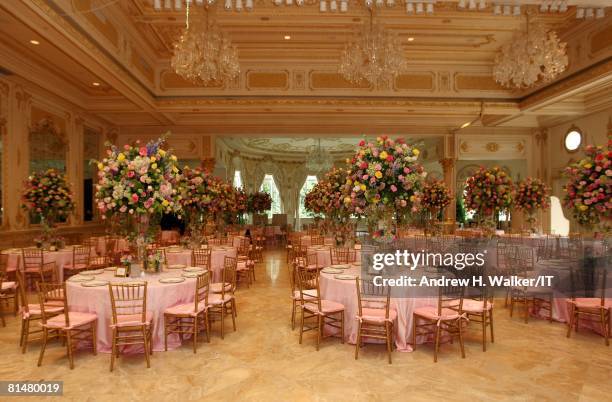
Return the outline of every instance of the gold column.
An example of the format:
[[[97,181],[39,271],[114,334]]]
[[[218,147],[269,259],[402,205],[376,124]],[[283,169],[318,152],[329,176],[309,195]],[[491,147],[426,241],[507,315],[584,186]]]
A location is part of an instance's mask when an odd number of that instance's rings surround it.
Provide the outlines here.
[[[456,183],[455,162],[456,162],[454,158],[447,157],[439,160],[439,162],[443,168],[444,180],[445,184],[449,190],[451,197],[451,202],[446,209],[444,214],[446,223],[454,229],[455,224],[456,220]]]

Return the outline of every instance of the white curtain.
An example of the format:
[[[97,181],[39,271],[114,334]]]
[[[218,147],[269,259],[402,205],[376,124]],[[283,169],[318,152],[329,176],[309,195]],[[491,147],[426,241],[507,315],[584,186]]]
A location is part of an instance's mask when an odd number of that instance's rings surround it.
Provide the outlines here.
[[[265,174],[265,170],[261,163],[263,163],[259,160],[255,160],[247,159],[242,158],[242,167],[241,174],[245,191],[248,193],[252,193],[259,190],[263,181]]]

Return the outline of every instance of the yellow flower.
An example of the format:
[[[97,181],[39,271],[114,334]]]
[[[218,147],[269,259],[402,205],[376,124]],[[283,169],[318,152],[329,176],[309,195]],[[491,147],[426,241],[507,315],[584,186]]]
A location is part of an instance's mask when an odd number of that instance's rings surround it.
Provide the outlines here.
[[[126,158],[125,155],[123,153],[119,153],[117,157],[117,160],[120,161],[126,160],[124,159]]]
[[[171,160],[176,161],[177,161],[177,157],[174,155],[173,154],[170,158]]]
[[[150,157],[150,162],[155,162],[156,160],[157,159],[153,156]]]
[[[588,169],[592,168],[592,164],[590,163],[588,163],[583,166]]]
[[[413,151],[412,151],[415,156],[418,156],[420,153],[419,149],[415,148],[414,147]]]
[[[154,163],[151,165],[152,169],[156,169],[157,167],[157,163]]]
[[[102,163],[99,163],[97,164],[98,170],[103,170],[104,166]]]
[[[365,184],[361,184],[360,187],[361,190],[364,191],[366,190],[366,186]]]
[[[346,204],[350,204],[351,202],[351,198],[350,196],[346,196],[344,199],[344,201]]]
[[[586,211],[589,207],[586,205],[580,205],[578,208],[582,211]]]
[[[169,204],[170,203],[166,200],[163,200],[162,203],[163,206],[168,206]]]
[[[379,155],[380,159],[385,160],[386,160],[386,159],[388,155],[386,151],[382,151]]]
[[[158,154],[162,157],[166,155],[166,151],[160,148],[159,150],[158,148]]]
[[[415,201],[415,196],[413,195],[411,196],[410,197],[410,201],[413,202]]]
[[[375,177],[379,179],[382,178],[382,173],[380,171],[376,171],[375,173]]]
[[[352,184],[352,180],[349,178],[347,178],[346,184],[351,185]]]

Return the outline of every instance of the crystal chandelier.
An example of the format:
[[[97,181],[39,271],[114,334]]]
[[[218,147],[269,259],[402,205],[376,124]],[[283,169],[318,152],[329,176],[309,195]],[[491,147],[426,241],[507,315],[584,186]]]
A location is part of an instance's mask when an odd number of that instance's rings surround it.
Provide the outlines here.
[[[542,24],[530,24],[528,15],[526,32],[516,31],[511,41],[500,48],[495,58],[495,63],[493,69],[494,80],[505,87],[525,88],[534,86],[540,78],[545,82],[552,80],[566,69],[568,62],[566,51],[567,44],[559,40],[556,32],[546,29]]]
[[[319,137],[318,142],[318,146],[313,149],[307,157],[305,167],[307,171],[315,174],[327,172],[332,169],[333,163],[333,159],[330,154],[326,150],[321,147],[321,141]]]
[[[195,24],[190,25],[189,2],[187,2],[186,13],[186,26],[181,36],[174,46],[174,53],[170,63],[176,73],[187,80],[205,85],[214,82],[221,82],[230,81],[236,78],[240,72],[237,50],[228,37],[214,24],[209,24],[207,11],[205,21],[197,20]]]
[[[383,25],[373,22],[372,8],[370,10],[370,23],[364,25],[361,32],[350,42],[346,46],[341,56],[339,72],[344,78],[353,84],[358,84],[365,81],[374,86],[381,86],[390,84],[396,77],[406,71],[407,63],[404,53],[397,35],[385,30]]]

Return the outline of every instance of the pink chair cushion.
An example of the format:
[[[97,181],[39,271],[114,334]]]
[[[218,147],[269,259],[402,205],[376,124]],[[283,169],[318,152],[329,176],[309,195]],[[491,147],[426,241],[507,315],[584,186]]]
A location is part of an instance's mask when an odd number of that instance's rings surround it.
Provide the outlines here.
[[[357,316],[357,318],[365,322],[377,323],[381,324],[385,322],[385,309],[362,308],[362,316]],[[395,321],[397,318],[397,310],[390,308],[389,311],[389,321]]]
[[[577,298],[574,300],[569,299],[569,302],[573,303],[576,307],[581,308],[597,308],[601,307],[601,298]],[[612,307],[612,301],[605,300],[604,308],[608,308]]]
[[[217,293],[221,293],[222,291],[222,284],[220,283],[212,283],[209,288],[210,292]],[[225,291],[229,291],[231,288],[231,284],[229,283],[225,283],[224,288],[225,286]]]
[[[142,315],[141,313],[125,315],[117,315],[117,324],[111,324],[111,328],[117,327],[121,328],[126,327],[139,326],[146,325],[150,325],[152,318],[152,313],[149,311],[146,312],[145,322],[142,322]]]
[[[34,315],[41,315],[40,304],[28,304],[28,313],[23,308],[21,313],[24,320]],[[47,314],[58,314],[63,312],[63,307],[55,306],[45,306],[45,310]]]
[[[250,270],[250,266],[248,265],[246,261],[239,261],[237,264],[237,271],[248,271]]]
[[[200,313],[206,309],[206,305],[202,302],[198,302],[198,309],[196,313],[195,308],[195,301],[190,303],[186,303],[171,307],[165,310],[163,314],[174,315],[188,315],[195,316]]]
[[[323,314],[329,314],[344,311],[344,305],[330,300],[321,300],[321,308]],[[309,303],[304,306],[305,309],[311,312],[315,313],[319,313],[317,305],[313,303]]]
[[[221,294],[219,293],[214,293],[209,295],[209,301],[208,299],[209,304],[213,305],[217,305],[222,304],[231,300],[234,296],[229,294],[225,294],[223,298]]]
[[[17,283],[13,281],[9,281],[5,282],[2,282],[2,285],[1,290],[13,290],[17,288]]]
[[[484,301],[475,300],[471,299],[464,299],[463,304],[463,311],[467,312],[480,313],[484,311]],[[492,303],[488,302],[486,310],[489,311],[493,307]]]
[[[438,310],[437,306],[427,306],[423,307],[415,308],[414,313],[415,315],[431,320],[442,320],[440,321],[453,320],[458,319],[460,316],[458,312],[454,310],[447,308],[443,308],[439,317],[438,314]]]
[[[305,268],[308,270],[313,270],[318,269],[318,266],[315,264],[309,264],[311,265],[307,265]],[[304,267],[303,265],[300,265],[299,268],[304,268]]]
[[[91,323],[97,319],[97,315],[94,313],[70,312],[68,314],[69,316],[70,326],[67,327],[65,321],[65,315],[61,314],[54,317],[48,320],[46,324],[47,328],[60,329],[70,329],[82,326]]]

